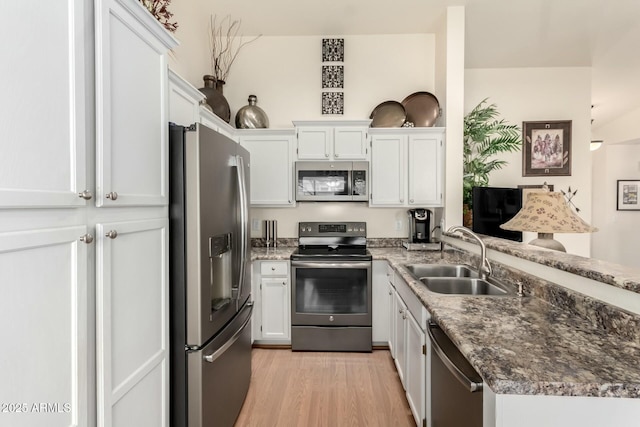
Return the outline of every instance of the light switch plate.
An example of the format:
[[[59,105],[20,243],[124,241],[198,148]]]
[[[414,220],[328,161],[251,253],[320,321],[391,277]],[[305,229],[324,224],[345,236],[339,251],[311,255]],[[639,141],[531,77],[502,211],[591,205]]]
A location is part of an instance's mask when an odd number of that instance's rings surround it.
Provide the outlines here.
[[[261,227],[261,221],[258,219],[253,218],[252,221],[252,231],[260,231]]]

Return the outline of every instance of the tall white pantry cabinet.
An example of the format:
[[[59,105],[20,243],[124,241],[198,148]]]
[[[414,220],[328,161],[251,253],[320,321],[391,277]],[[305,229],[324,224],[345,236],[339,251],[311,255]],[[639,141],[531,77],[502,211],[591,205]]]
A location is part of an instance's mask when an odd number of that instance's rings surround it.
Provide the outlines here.
[[[51,2],[6,2],[2,10],[6,19],[0,33],[5,42],[0,45],[3,60],[0,109],[0,286],[0,328],[2,339],[0,366],[0,425],[22,426],[168,426],[168,279],[167,74],[166,53],[178,43],[136,0],[67,0]]]

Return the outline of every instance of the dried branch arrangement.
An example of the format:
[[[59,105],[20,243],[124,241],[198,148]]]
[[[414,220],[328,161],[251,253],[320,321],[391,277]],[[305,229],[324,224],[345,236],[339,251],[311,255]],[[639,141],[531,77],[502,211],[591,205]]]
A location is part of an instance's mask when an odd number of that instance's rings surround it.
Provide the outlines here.
[[[210,21],[210,39],[209,41],[211,53],[211,74],[218,80],[225,81],[229,74],[230,69],[241,49],[246,45],[258,39],[262,35],[259,35],[250,40],[241,41],[242,37],[239,33],[241,24],[241,20],[231,20],[231,16],[227,16],[218,22],[216,16],[211,16]]]
[[[169,22],[174,13],[169,12],[168,7],[172,0],[139,0],[144,7],[170,32],[174,32],[177,30],[178,26],[177,22]]]

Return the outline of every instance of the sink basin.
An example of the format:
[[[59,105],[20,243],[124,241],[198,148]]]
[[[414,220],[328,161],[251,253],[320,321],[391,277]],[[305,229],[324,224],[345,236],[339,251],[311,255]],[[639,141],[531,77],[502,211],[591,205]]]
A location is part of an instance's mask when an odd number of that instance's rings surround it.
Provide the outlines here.
[[[505,296],[514,295],[514,292],[492,280],[490,281],[477,278],[461,277],[453,277],[449,278],[439,277],[424,277],[419,280],[432,292],[443,294],[458,295],[468,295],[477,296],[481,295],[496,296]]]
[[[469,268],[468,266],[462,265],[434,264],[414,264],[410,265],[406,265],[407,270],[418,279],[426,278],[441,277],[451,278],[460,277],[478,277],[477,273]]]

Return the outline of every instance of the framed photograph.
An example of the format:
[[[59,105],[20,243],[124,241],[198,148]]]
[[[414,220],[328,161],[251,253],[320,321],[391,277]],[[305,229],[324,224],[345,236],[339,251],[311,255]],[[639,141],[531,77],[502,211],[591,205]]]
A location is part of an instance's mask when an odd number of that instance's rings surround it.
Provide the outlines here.
[[[632,211],[636,210],[640,210],[640,206],[638,197],[640,190],[640,180],[617,180],[617,211],[628,210]]]
[[[523,122],[523,176],[571,176],[571,120],[568,121],[545,121]]]
[[[518,185],[517,188],[521,189],[522,193],[522,205],[523,207],[525,203],[529,194],[533,192],[537,192],[542,191],[543,187],[545,186],[548,188],[549,192],[553,192],[554,188],[554,184],[548,184],[544,183],[543,185]]]

